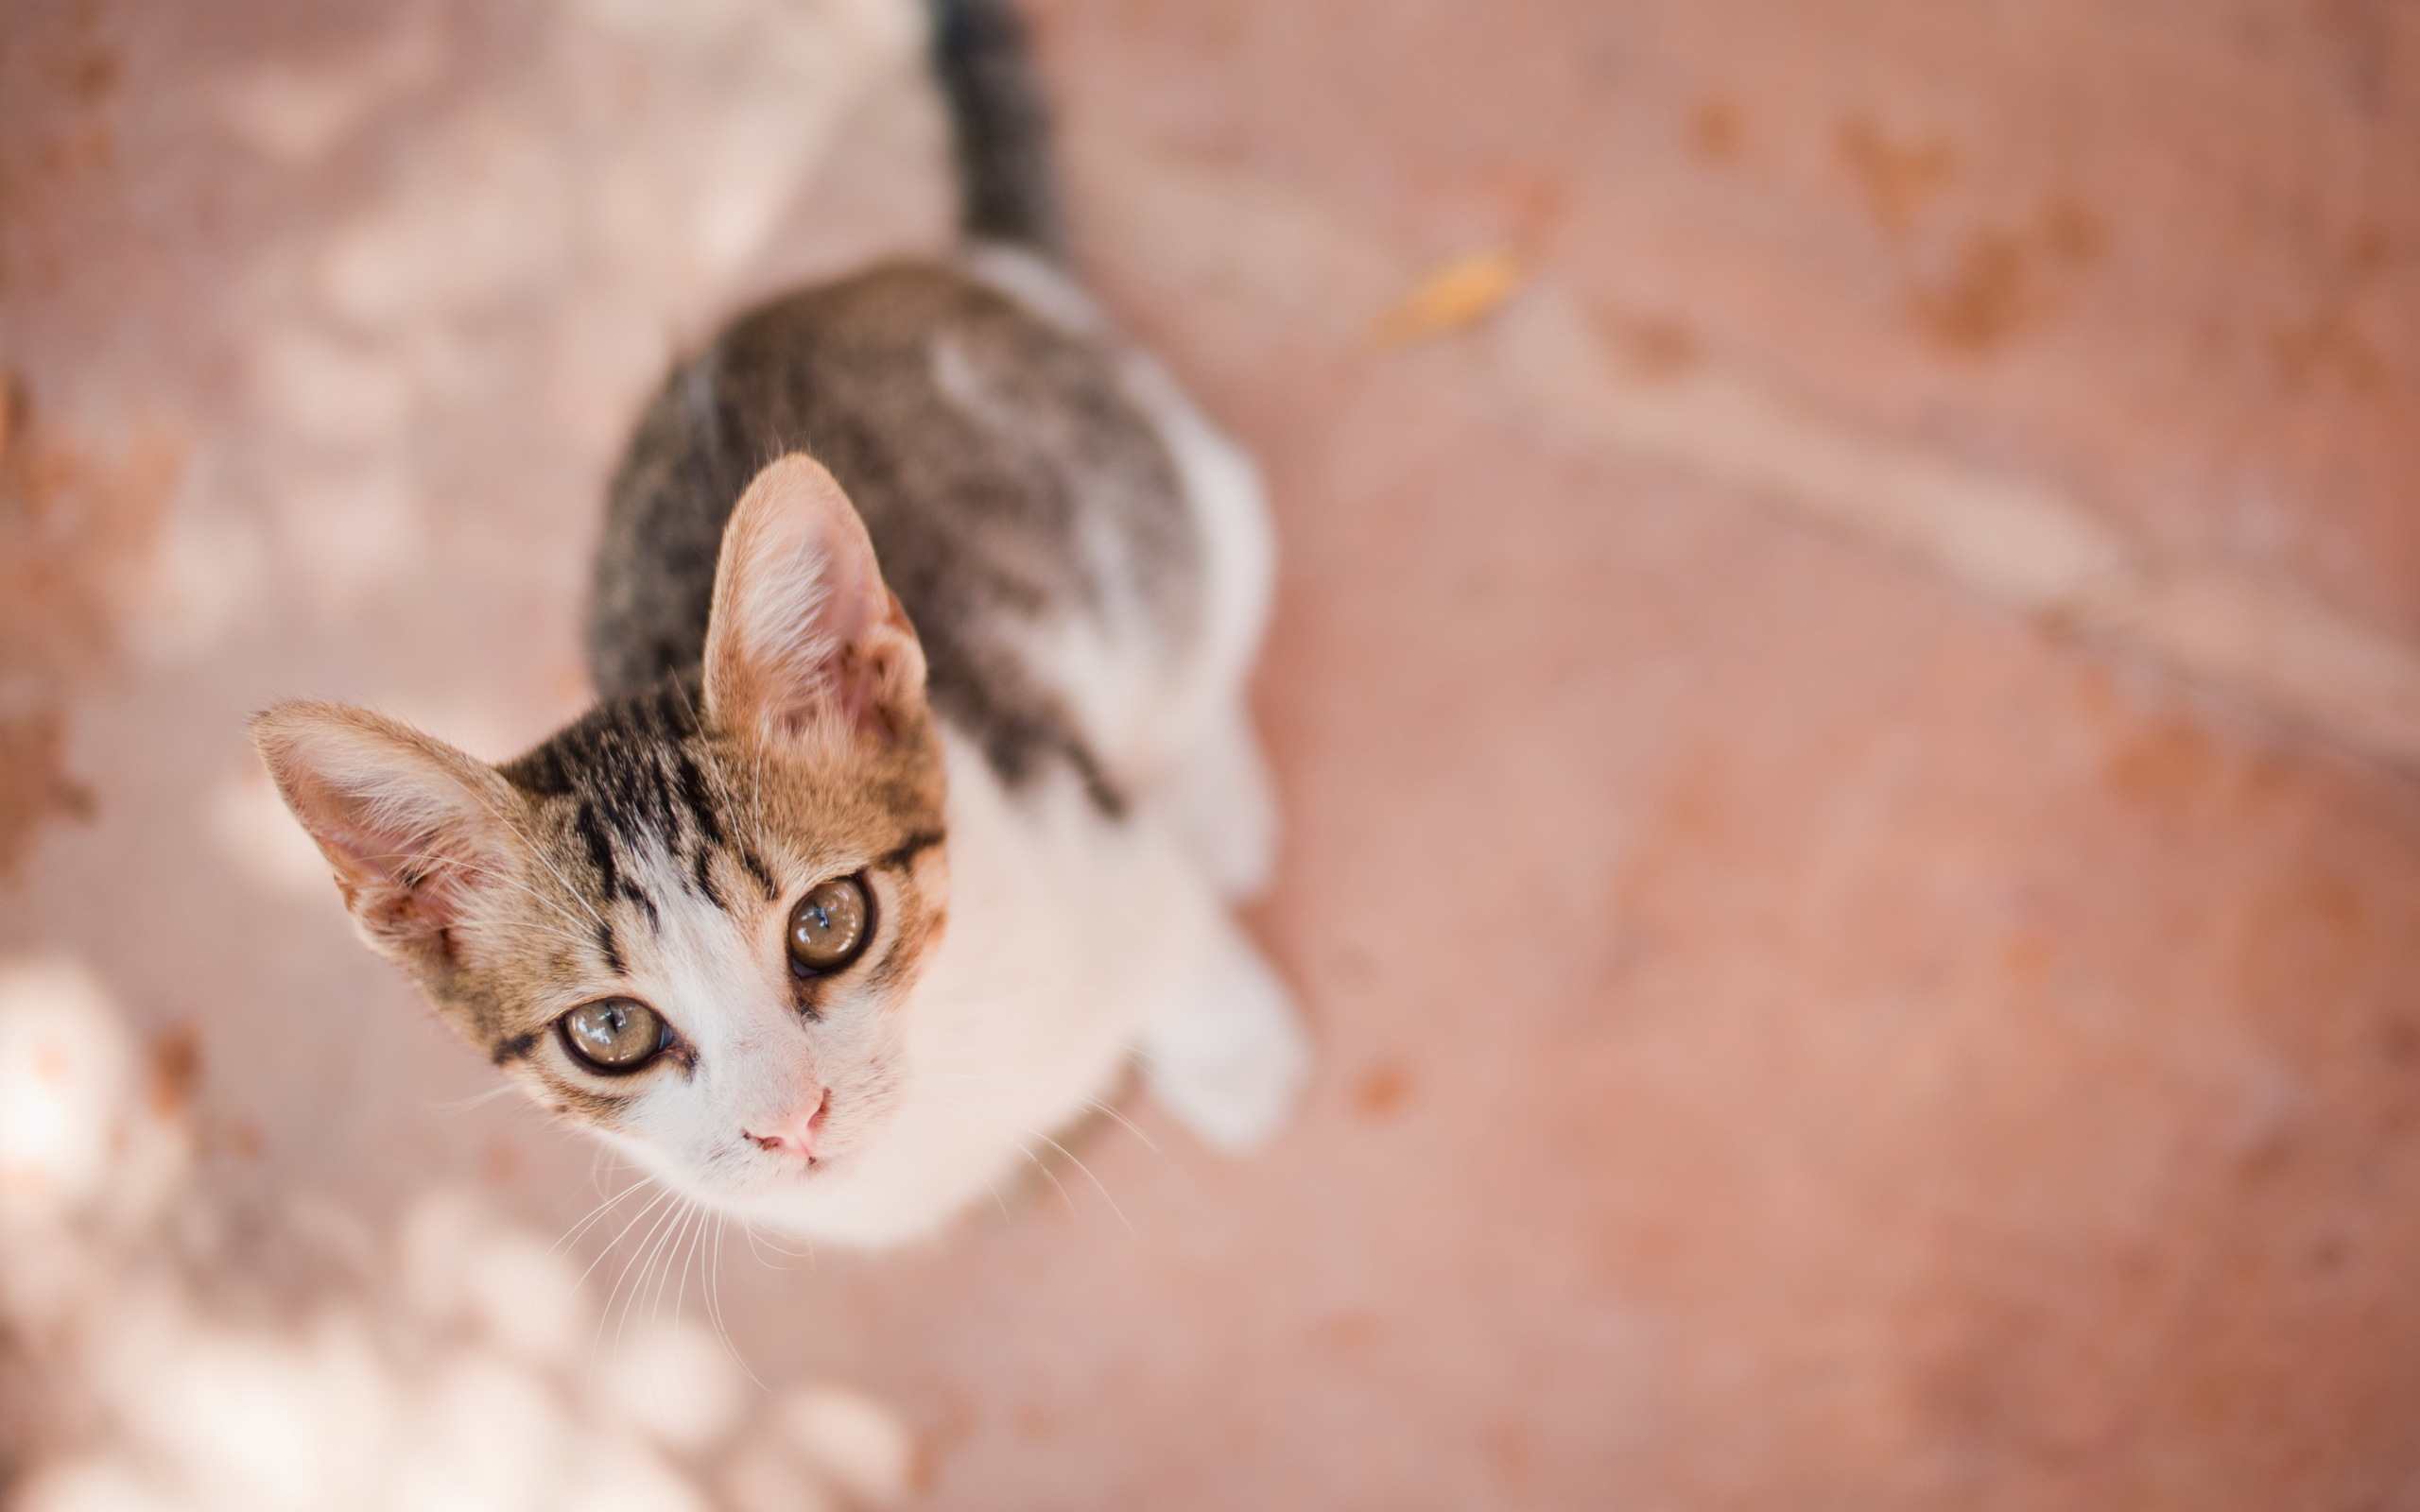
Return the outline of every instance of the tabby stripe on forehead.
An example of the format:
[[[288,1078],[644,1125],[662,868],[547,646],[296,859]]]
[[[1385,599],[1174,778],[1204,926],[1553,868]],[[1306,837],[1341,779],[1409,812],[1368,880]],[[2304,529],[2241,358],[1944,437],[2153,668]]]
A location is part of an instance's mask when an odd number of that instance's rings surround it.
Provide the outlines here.
[[[752,849],[743,843],[736,850],[742,864],[761,884],[766,900],[769,902],[778,900],[780,893],[778,883],[767,866]]]
[[[659,912],[651,897],[632,881],[624,877],[614,861],[610,835],[594,804],[583,799],[576,812],[575,826],[587,847],[592,863],[599,874],[601,889],[607,900],[625,899],[638,906],[646,915],[651,927],[660,925]]]
[[[678,772],[682,795],[696,824],[708,845],[718,849],[726,844],[724,832],[714,812],[701,769],[688,751],[683,749],[678,756]]]
[[[669,840],[675,829],[674,812],[670,790],[661,761],[650,751],[648,760],[631,774],[630,829],[649,831]]]
[[[677,752],[677,773],[681,794],[700,839],[691,858],[694,880],[700,892],[718,910],[731,911],[712,879],[710,866],[713,854],[728,846],[724,831],[714,812],[701,769],[687,749]]]
[[[694,853],[692,859],[692,878],[696,888],[712,906],[725,913],[731,912],[729,904],[725,902],[711,877],[710,863],[715,851],[701,845]]]
[[[655,796],[658,813],[661,816],[660,831],[668,839],[683,832],[679,816],[681,809],[685,806],[685,799],[676,802],[677,775],[660,751],[649,766],[650,781]]]
[[[675,737],[683,737],[700,732],[689,686],[678,680],[667,680],[659,686],[656,702],[658,715],[668,733]]]
[[[609,900],[619,895],[618,871],[614,859],[610,842],[593,804],[584,799],[579,804],[575,817],[575,826],[586,846],[592,865],[599,876],[601,889]]]
[[[945,833],[937,829],[917,832],[909,836],[894,849],[878,859],[876,866],[885,868],[903,868],[925,850],[941,844],[945,838]]]

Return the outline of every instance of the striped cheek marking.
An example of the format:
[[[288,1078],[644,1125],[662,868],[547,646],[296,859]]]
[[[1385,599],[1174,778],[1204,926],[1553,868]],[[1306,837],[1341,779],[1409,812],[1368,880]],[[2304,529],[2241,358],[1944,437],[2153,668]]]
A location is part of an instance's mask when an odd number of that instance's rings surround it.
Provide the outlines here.
[[[566,1116],[610,1126],[618,1123],[620,1114],[642,1096],[642,1092],[608,1093],[590,1088],[572,1085],[542,1069],[540,1074],[547,1085],[549,1104],[559,1112]]]

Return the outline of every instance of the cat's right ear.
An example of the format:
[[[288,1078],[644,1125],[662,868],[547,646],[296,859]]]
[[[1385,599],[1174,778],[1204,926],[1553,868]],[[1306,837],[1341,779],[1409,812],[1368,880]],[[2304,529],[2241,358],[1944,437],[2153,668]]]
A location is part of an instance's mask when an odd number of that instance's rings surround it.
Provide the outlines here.
[[[334,868],[337,886],[366,942],[406,967],[442,971],[457,960],[462,927],[485,887],[512,874],[519,844],[508,817],[520,801],[499,773],[452,747],[391,720],[362,710],[320,702],[290,702],[254,717],[252,737],[285,801]]]
[[[704,654],[705,696],[709,718],[726,730],[783,740],[821,729],[888,742],[923,718],[925,665],[922,648],[902,607],[884,582],[863,521],[828,471],[804,454],[792,454],[765,467],[737,503],[722,537]]]

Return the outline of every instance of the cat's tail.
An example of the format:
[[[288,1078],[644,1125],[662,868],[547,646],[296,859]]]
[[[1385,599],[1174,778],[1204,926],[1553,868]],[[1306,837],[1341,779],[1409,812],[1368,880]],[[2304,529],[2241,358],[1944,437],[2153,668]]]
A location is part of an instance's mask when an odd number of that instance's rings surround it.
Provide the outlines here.
[[[1024,21],[1011,0],[925,0],[930,23],[931,64],[949,109],[959,183],[960,233],[968,239],[1011,243],[1055,259],[1063,257],[1063,228],[1047,108],[1032,62]]]

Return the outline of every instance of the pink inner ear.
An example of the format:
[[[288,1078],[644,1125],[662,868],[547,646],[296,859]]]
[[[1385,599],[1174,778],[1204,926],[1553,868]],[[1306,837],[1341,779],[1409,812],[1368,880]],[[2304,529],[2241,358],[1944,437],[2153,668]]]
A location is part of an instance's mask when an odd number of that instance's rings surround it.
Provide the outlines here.
[[[287,805],[331,863],[348,906],[373,942],[391,952],[424,957],[451,952],[447,933],[461,922],[481,883],[509,863],[508,825],[496,809],[509,799],[500,778],[461,754],[374,714],[330,705],[285,705],[255,722],[254,738]]]
[[[432,815],[411,812],[420,806],[382,803],[381,795],[342,794],[323,786],[313,801],[325,828],[307,826],[332,861],[357,885],[392,892],[415,913],[442,928],[458,920],[466,895],[483,869],[478,846],[465,843],[472,824],[458,809]]]
[[[738,716],[766,730],[792,734],[829,715],[862,732],[885,736],[892,732],[885,703],[898,682],[904,658],[915,656],[913,634],[897,601],[885,585],[862,520],[824,468],[795,454],[772,463],[752,483],[726,528],[718,567],[706,654],[708,698],[718,719]]]

